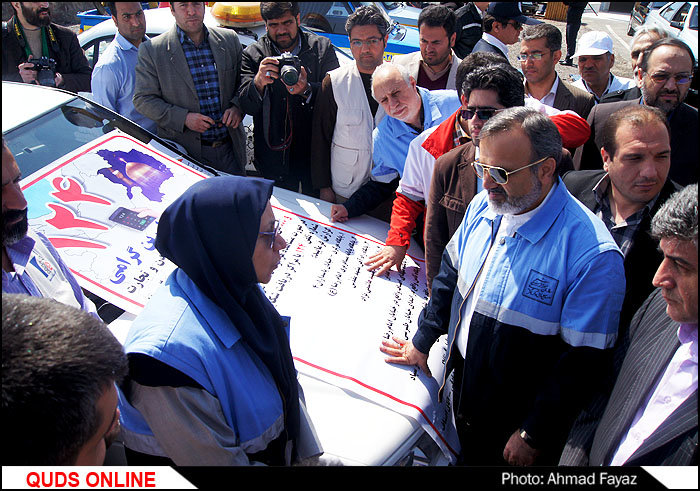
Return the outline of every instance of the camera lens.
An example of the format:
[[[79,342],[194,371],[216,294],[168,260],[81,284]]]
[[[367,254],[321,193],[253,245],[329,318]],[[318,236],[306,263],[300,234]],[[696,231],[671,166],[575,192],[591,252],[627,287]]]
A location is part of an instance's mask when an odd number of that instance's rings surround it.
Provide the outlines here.
[[[282,66],[280,73],[280,79],[288,86],[293,86],[298,82],[299,78],[299,74],[298,70],[294,67],[289,65]]]

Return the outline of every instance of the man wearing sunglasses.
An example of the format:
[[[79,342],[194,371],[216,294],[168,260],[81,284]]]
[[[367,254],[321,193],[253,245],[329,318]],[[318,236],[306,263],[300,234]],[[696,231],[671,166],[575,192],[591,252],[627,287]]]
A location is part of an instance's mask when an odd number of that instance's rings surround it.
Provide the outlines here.
[[[417,332],[410,342],[397,338],[381,343],[387,362],[418,366],[430,376],[427,360],[430,348],[439,337],[447,333],[449,347],[445,376],[455,369],[453,411],[462,449],[457,462],[464,465],[556,465],[571,424],[607,367],[606,361],[615,339],[625,285],[622,254],[602,222],[570,194],[556,174],[562,153],[562,140],[556,127],[547,116],[526,107],[506,108],[487,121],[480,133],[480,156],[472,165],[484,188],[469,204],[464,220],[446,248],[439,272],[433,281],[430,300],[419,317]]]
[[[645,104],[660,109],[666,116],[670,129],[671,163],[669,174],[670,179],[683,186],[697,182],[699,169],[698,135],[698,110],[683,102],[689,91],[695,61],[690,47],[682,41],[674,38],[664,38],[655,42],[644,52],[637,74],[637,82],[642,94],[641,98],[632,100],[597,104],[588,117],[588,122],[591,128],[591,136],[583,146],[577,149],[574,159],[575,169],[600,169],[604,166],[600,151],[603,144],[602,138],[604,125],[611,115],[629,105]]]
[[[518,57],[525,80],[525,88],[526,98],[533,98],[547,105],[563,111],[572,110],[585,119],[594,105],[594,98],[589,93],[574,86],[563,80],[557,75],[555,68],[562,54],[561,46],[562,42],[562,34],[558,28],[550,24],[543,23],[538,25],[526,27],[520,34],[520,52]]]
[[[476,44],[471,52],[479,52],[484,51],[498,54],[508,61],[508,46],[517,43],[519,34],[524,24],[531,25],[538,24],[542,22],[524,16],[515,2],[490,2],[486,13],[483,18],[483,23],[484,31],[481,38]]]

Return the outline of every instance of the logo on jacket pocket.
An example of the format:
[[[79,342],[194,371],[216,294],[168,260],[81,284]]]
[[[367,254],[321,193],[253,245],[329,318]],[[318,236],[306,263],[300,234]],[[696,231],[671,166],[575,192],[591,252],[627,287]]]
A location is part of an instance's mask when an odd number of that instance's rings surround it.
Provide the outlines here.
[[[523,290],[522,294],[526,297],[544,304],[551,305],[558,285],[558,280],[537,271],[531,269],[526,283]]]

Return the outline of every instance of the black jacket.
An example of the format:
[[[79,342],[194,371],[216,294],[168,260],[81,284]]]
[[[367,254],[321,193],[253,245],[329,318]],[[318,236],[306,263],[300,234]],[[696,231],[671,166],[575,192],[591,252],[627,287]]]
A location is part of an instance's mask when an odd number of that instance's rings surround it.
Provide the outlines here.
[[[476,7],[473,2],[469,2],[455,11],[456,21],[456,38],[455,45],[453,49],[455,53],[459,58],[464,59],[467,55],[471,53],[475,45],[481,38],[483,30],[482,19]]]
[[[681,187],[668,178],[661,190],[658,198],[650,212],[639,225],[631,247],[626,256],[624,262],[626,281],[626,290],[620,317],[620,328],[618,334],[619,338],[623,337],[625,331],[634,314],[653,290],[652,280],[663,258],[657,247],[657,242],[650,236],[651,221],[652,217],[669,197]],[[569,192],[593,212],[597,204],[593,188],[598,181],[605,175],[605,171],[601,170],[570,171],[562,178]]]
[[[698,110],[682,102],[671,114],[669,119],[671,155],[671,168],[669,172],[669,178],[683,186],[698,182],[699,149],[698,142]],[[599,103],[591,111],[587,119],[591,130],[589,140],[577,149],[574,158],[574,166],[575,170],[594,169],[603,169],[603,164],[600,149],[602,145],[602,136],[604,124],[613,113],[629,105],[639,104],[640,99],[613,102]]]
[[[267,56],[280,56],[279,50],[266,35],[245,49],[242,56],[241,83],[239,94],[241,109],[254,117],[255,166],[265,178],[276,180],[292,174],[299,176],[309,173],[310,148],[313,107],[316,95],[326,73],[340,66],[331,42],[326,38],[300,30],[301,48],[298,56],[307,73],[307,78],[313,90],[313,95],[308,103],[301,95],[290,95],[283,82],[279,79],[266,87],[262,98],[258,92],[253,81],[262,60]],[[276,150],[270,147],[284,147],[284,141],[290,142],[286,148]]]
[[[79,44],[76,34],[67,28],[51,23],[48,28],[53,34],[55,39],[49,39],[49,47],[50,57],[56,61],[56,71],[62,75],[64,82],[63,89],[75,92],[91,92],[91,78],[92,70]],[[19,74],[18,65],[28,60],[24,47],[26,42],[15,30],[16,15],[8,21],[3,23],[2,46],[2,80],[23,82]]]

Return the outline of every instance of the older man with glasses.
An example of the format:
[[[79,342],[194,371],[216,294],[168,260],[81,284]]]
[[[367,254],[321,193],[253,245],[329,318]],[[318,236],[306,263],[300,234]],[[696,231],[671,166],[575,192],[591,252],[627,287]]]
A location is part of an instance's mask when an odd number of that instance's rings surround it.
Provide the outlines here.
[[[543,114],[522,106],[499,111],[480,130],[480,156],[472,166],[483,180],[483,191],[473,199],[459,228],[448,244],[438,273],[433,280],[430,300],[419,317],[417,332],[410,342],[397,338],[381,343],[389,363],[418,366],[430,376],[427,360],[430,348],[441,335],[448,334],[446,377],[454,370],[453,410],[461,447],[458,463],[464,465],[551,465],[557,462],[571,424],[607,366],[608,349],[614,345],[625,283],[622,255],[604,224],[568,192],[556,172],[562,156],[562,141],[555,124]]]
[[[641,91],[641,97],[631,100],[598,104],[591,112],[587,120],[591,128],[591,135],[588,141],[575,152],[574,165],[576,169],[600,169],[604,166],[600,151],[603,144],[603,127],[610,116],[628,105],[643,104],[660,109],[666,116],[670,129],[671,163],[669,178],[682,186],[697,182],[699,157],[698,150],[698,110],[683,102],[688,94],[692,77],[695,60],[690,47],[682,41],[674,38],[664,38],[655,42],[644,52],[637,74],[637,83]]]

